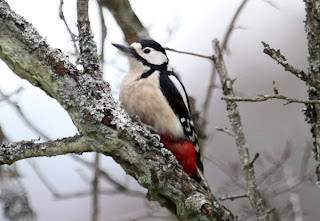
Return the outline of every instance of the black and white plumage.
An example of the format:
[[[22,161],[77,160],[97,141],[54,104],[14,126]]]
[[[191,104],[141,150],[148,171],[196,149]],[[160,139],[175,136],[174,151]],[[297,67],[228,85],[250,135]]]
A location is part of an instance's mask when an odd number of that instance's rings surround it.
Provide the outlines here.
[[[182,165],[185,172],[198,181],[203,183],[207,186],[206,182],[202,174],[203,168],[200,155],[197,138],[194,127],[188,97],[184,86],[174,72],[168,70],[168,58],[162,46],[153,40],[140,40],[133,43],[129,46],[125,46],[117,44],[112,44],[127,55],[130,67],[121,84],[120,91],[120,100],[125,110],[130,114],[136,114],[140,117],[141,121],[151,126],[154,132],[159,134],[162,142],[166,148],[173,152],[180,164]]]

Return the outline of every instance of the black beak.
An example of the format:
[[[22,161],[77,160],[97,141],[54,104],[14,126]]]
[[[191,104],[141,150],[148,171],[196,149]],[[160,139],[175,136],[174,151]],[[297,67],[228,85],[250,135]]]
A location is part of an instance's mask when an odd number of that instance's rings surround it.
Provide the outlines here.
[[[130,46],[126,46],[119,44],[111,43],[111,44],[127,55],[132,56],[136,53],[134,48]]]

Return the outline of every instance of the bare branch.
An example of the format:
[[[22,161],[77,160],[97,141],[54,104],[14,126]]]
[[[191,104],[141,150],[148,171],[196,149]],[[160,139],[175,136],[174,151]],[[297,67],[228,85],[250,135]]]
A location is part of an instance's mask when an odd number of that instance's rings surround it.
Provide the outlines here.
[[[226,101],[227,107],[228,116],[233,132],[235,136],[235,141],[238,151],[239,156],[246,182],[249,199],[255,213],[257,220],[269,220],[270,218],[266,207],[265,202],[261,195],[256,183],[254,168],[253,166],[248,166],[251,162],[247,143],[246,142],[246,138],[244,134],[239,111],[235,102],[231,101]],[[222,52],[219,45],[219,42],[216,38],[213,42],[214,51],[215,51],[214,61],[215,67],[219,75],[221,84],[223,89],[223,96],[229,96],[233,97],[235,96],[232,85],[232,81],[229,76],[224,62]]]
[[[5,95],[0,89],[0,96],[1,94],[0,101],[1,102],[8,101],[10,104],[10,100],[9,100],[11,96],[19,94],[22,90],[23,92],[23,88],[22,87],[18,87],[16,90],[11,93],[7,95]]]
[[[108,9],[111,13],[124,34],[127,43],[131,43],[138,40],[139,39],[146,39],[150,38],[148,31],[143,25],[133,10],[128,0],[98,0],[99,5],[103,6],[108,8]]]
[[[223,201],[227,200],[231,200],[232,201],[236,199],[243,198],[247,198],[248,196],[248,194],[244,193],[246,194],[231,195],[227,195],[223,197],[219,197],[219,200]]]
[[[259,153],[256,153],[254,157],[250,163],[251,164],[246,165],[249,167],[253,167],[254,162],[257,160],[260,155]]]
[[[113,185],[117,190],[124,191],[128,191],[128,188],[124,185],[120,183],[111,177],[108,173],[103,170],[99,169],[99,173],[101,177],[105,179],[105,180]],[[74,155],[70,155],[71,158],[89,167],[90,168],[95,169],[94,164],[91,163],[78,156]]]
[[[320,104],[320,100],[305,100],[287,97],[283,95],[257,95],[260,97],[256,98],[246,98],[227,96],[223,96],[221,99],[223,100],[237,102],[262,102],[271,99],[275,99],[284,100],[288,101],[283,105],[285,105],[293,103],[312,104]]]
[[[56,188],[50,181],[37,165],[34,160],[27,160],[27,162],[32,168],[44,185],[57,200],[64,200],[74,198],[84,197],[92,195],[92,191],[82,190],[84,191],[77,191],[66,193],[68,192],[62,193],[56,189]],[[128,196],[145,198],[145,194],[141,192],[136,191],[132,191],[124,192],[120,190],[108,190],[98,189],[98,194],[106,195],[125,194]]]
[[[81,62],[83,66],[84,70],[84,73],[87,73],[93,75],[101,75],[100,66],[100,61],[99,57],[97,53],[97,47],[95,42],[93,39],[93,35],[91,29],[89,18],[88,9],[88,0],[77,0],[77,8],[78,24],[79,38],[79,42],[81,57]]]
[[[107,34],[107,27],[105,22],[105,18],[103,14],[103,8],[99,3],[99,14],[101,25],[101,56],[100,54],[101,68],[101,69],[103,73],[103,69],[105,58],[104,60],[105,54],[105,49],[104,51],[105,42]]]
[[[228,26],[227,32],[226,33],[224,37],[222,42],[221,47],[222,50],[226,50],[227,44],[234,28],[236,22],[238,18],[245,6],[248,1],[249,0],[243,0],[241,4],[239,6],[230,23]]]
[[[319,27],[320,25],[319,16],[320,6],[318,1],[305,1],[305,8],[306,12],[305,27],[308,43],[308,61],[309,65],[308,70],[308,74],[316,83],[320,82],[320,68],[319,70],[320,52],[319,47],[315,47],[320,44],[320,40],[318,36],[320,36],[320,31]],[[320,113],[320,105],[312,104],[307,106],[305,113],[306,117],[306,121],[311,125],[311,132],[314,139],[314,145],[313,154],[317,162],[316,174],[317,178],[317,185],[320,186]],[[318,100],[320,97],[320,90],[318,86],[316,91],[313,84],[309,84],[309,92],[308,90],[310,100]]]
[[[190,52],[179,50],[174,49],[166,47],[163,49],[170,51],[178,53],[190,55],[198,57],[205,58],[211,60],[213,60],[212,56],[208,56],[196,53]]]
[[[78,153],[80,154],[86,152],[92,152],[92,149],[87,145],[85,137],[77,135],[75,136],[61,139],[53,141],[49,141],[41,143],[36,143],[35,140],[28,141],[24,141],[13,143],[5,143],[7,142],[0,143],[0,165],[7,164],[11,164],[19,160],[28,158],[45,156],[49,157],[68,154],[69,153]]]
[[[273,2],[275,1],[269,0],[263,0],[264,2],[268,4],[272,7],[279,10],[279,6],[275,3]]]
[[[202,124],[205,132],[206,130],[208,119],[209,108],[210,102],[212,98],[214,90],[216,87],[215,83],[217,74],[215,66],[215,64],[213,64],[213,66],[211,70],[211,73],[207,90],[202,110],[203,114],[201,124],[201,126]],[[247,0],[243,0],[243,1],[239,6],[230,23],[227,29],[227,31],[222,42],[224,42],[222,44],[221,51],[225,50],[231,35],[234,28],[234,25],[239,17],[240,14],[244,7],[247,2]]]
[[[223,132],[232,137],[234,137],[234,135],[232,131],[227,128],[220,128],[216,127],[216,130],[222,132]]]
[[[258,185],[260,185],[278,170],[281,169],[282,169],[283,165],[287,162],[290,156],[291,151],[290,147],[289,142],[288,142],[278,159],[272,160],[272,166],[269,168],[265,168],[263,172],[260,175],[257,180]]]
[[[75,52],[74,50],[75,55],[79,55],[79,53],[77,45],[77,37],[71,30],[65,18],[63,8],[64,0],[60,0],[59,11],[59,16],[60,18],[63,22],[64,23],[67,30],[70,36],[73,43],[74,48]]]
[[[297,191],[290,191],[289,194],[289,200],[291,204],[293,216],[293,220],[296,221],[303,221],[303,211],[301,203],[300,197]],[[284,170],[286,181],[286,183],[289,188],[294,186],[295,184],[293,174],[293,170],[291,166],[287,166],[285,170]]]
[[[46,140],[50,140],[49,136],[44,133],[31,122],[24,114],[20,107],[17,103],[11,101],[10,98],[11,95],[5,95],[0,89],[0,96],[4,97],[2,99],[9,103],[18,113],[21,117],[24,122],[32,130],[44,139]],[[21,88],[17,90],[16,93],[22,90],[22,88]]]
[[[95,154],[94,171],[94,177],[92,183],[92,193],[93,197],[92,206],[93,207],[92,212],[92,216],[91,220],[94,221],[98,221],[99,215],[99,178],[100,172],[99,174],[100,169],[99,167],[100,157],[99,153],[97,153]]]
[[[302,80],[308,84],[309,85],[311,85],[316,86],[316,85],[312,79],[303,71],[297,69],[290,65],[285,57],[281,54],[280,50],[276,50],[270,47],[270,45],[262,41],[264,48],[263,52],[268,55],[273,59],[279,63],[277,64],[279,64],[284,67],[285,70],[290,72],[298,78]]]

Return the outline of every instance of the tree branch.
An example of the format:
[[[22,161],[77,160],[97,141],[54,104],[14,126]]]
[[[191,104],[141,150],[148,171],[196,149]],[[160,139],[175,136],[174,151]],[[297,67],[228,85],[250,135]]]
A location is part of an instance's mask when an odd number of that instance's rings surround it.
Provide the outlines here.
[[[261,102],[266,101],[270,99],[275,99],[284,100],[288,101],[283,105],[285,105],[293,103],[312,104],[320,104],[320,100],[305,100],[287,97],[283,95],[257,95],[260,97],[256,98],[244,98],[240,97],[224,96],[220,98],[223,100],[231,101],[236,102]]]
[[[227,42],[228,42],[234,28],[236,22],[238,18],[245,6],[248,1],[249,0],[243,0],[241,4],[239,6],[237,10],[232,18],[232,19],[229,25],[226,33],[224,37],[222,42],[221,47],[222,50],[226,50],[227,48]]]
[[[317,83],[320,82],[320,70],[319,66],[320,56],[320,28],[320,5],[318,0],[316,1],[305,0],[306,19],[305,22],[305,30],[307,35],[309,56],[308,57],[309,66],[308,70],[308,74],[313,81]],[[311,130],[314,140],[314,155],[317,162],[317,166],[316,173],[318,182],[317,183],[320,187],[320,113],[320,104],[311,104],[307,106],[305,113],[307,122],[311,125],[312,129]],[[320,100],[320,90],[318,86],[316,91],[313,84],[309,84],[309,100]]]
[[[203,58],[211,60],[213,60],[213,57],[211,56],[204,55],[196,53],[184,51],[174,49],[166,47],[163,49],[167,50],[177,53],[185,54],[194,56]]]
[[[254,168],[251,162],[248,147],[244,133],[239,112],[237,106],[235,102],[226,100],[228,116],[231,125],[235,140],[243,172],[245,177],[249,200],[256,216],[257,220],[268,220],[270,219],[268,211],[266,207],[265,202],[261,195],[256,183]],[[221,84],[223,89],[223,96],[229,96],[233,97],[235,96],[232,85],[233,82],[228,75],[226,67],[223,59],[222,52],[219,45],[219,42],[216,38],[213,42],[214,51],[215,51],[214,61],[215,67],[219,75]]]
[[[0,21],[2,28],[0,35],[0,58],[6,62],[13,72],[37,86],[41,88],[54,98],[66,109],[82,135],[79,139],[83,139],[83,147],[110,156],[123,167],[126,172],[137,180],[140,185],[148,189],[148,198],[158,202],[169,209],[181,220],[232,220],[233,216],[227,209],[217,202],[213,196],[202,188],[199,184],[184,173],[171,152],[161,147],[159,141],[153,137],[151,133],[137,123],[132,121],[130,117],[113,98],[108,84],[103,81],[100,74],[98,56],[94,55],[96,48],[91,38],[89,23],[80,19],[86,15],[85,11],[78,10],[80,38],[86,39],[79,39],[84,68],[83,72],[77,69],[60,50],[54,50],[48,44],[29,23],[9,9],[3,0],[0,0]],[[29,148],[23,148],[20,143],[20,156],[14,153],[15,149],[9,147],[10,152],[8,156],[14,156],[15,160],[27,157],[24,151]],[[13,163],[12,159],[6,158],[7,152],[1,152],[2,163]],[[34,142],[27,142],[23,147],[30,145],[35,146]],[[86,4],[79,0],[79,5]],[[8,149],[2,147],[2,151],[7,151]],[[40,148],[34,150],[41,152]]]
[[[231,200],[232,201],[236,199],[243,198],[247,198],[248,196],[248,194],[244,193],[246,194],[231,195],[227,195],[224,197],[219,197],[219,200],[223,201],[227,200]]]
[[[70,36],[73,43],[74,48],[75,52],[74,50],[75,55],[78,55],[79,53],[77,45],[77,37],[71,30],[65,18],[63,8],[64,0],[60,0],[59,11],[59,16],[60,18],[63,22],[64,23],[67,30]]]
[[[148,31],[143,25],[133,10],[128,0],[98,0],[99,5],[101,5],[108,8],[108,9],[111,13],[124,34],[127,43],[131,43],[138,40],[139,39],[146,39],[150,38]]]
[[[93,40],[93,36],[90,24],[88,10],[88,0],[77,0],[77,7],[78,25],[79,39],[79,43],[81,58],[81,62],[83,66],[84,70],[84,73],[87,73],[91,75],[96,75],[100,77],[101,76],[100,65],[100,60],[97,51],[97,47],[95,41]]]
[[[309,76],[303,71],[297,69],[290,65],[285,57],[281,54],[280,50],[276,50],[270,47],[270,45],[262,41],[264,48],[263,52],[268,55],[273,59],[279,63],[277,64],[279,64],[284,67],[285,70],[290,72],[298,78],[305,82],[306,84],[316,86],[316,85],[310,76]]]
[[[19,114],[24,122],[25,123],[36,133],[41,137],[46,140],[50,140],[49,137],[33,124],[25,115],[18,104],[12,101],[11,102],[10,95],[9,95],[4,94],[0,89],[0,96],[2,96],[4,100],[10,104]],[[20,88],[14,93],[17,93],[23,89],[21,88]]]
[[[53,141],[49,141],[37,144],[35,140],[28,141],[24,141],[13,143],[0,143],[0,165],[7,164],[11,164],[19,160],[24,159],[36,157],[40,157],[44,156],[49,157],[68,154],[69,153],[76,153],[80,154],[86,152],[92,152],[92,150],[88,145],[86,139],[82,136],[75,136],[66,138]]]

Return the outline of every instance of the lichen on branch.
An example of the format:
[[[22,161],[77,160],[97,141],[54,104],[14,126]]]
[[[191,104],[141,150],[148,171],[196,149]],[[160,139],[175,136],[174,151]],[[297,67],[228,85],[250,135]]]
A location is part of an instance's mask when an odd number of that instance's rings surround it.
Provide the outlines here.
[[[140,185],[148,189],[148,199],[156,200],[169,209],[181,220],[233,220],[233,214],[215,200],[213,196],[202,188],[198,183],[188,177],[182,170],[172,153],[163,148],[158,140],[138,122],[132,121],[130,116],[122,109],[119,103],[113,99],[109,85],[102,80],[97,62],[90,23],[80,24],[79,40],[82,48],[81,53],[82,63],[85,67],[83,71],[76,68],[60,50],[51,48],[44,38],[24,19],[12,11],[4,1],[0,0],[0,22],[2,26],[0,37],[0,58],[5,61],[15,74],[27,80],[48,93],[53,98],[57,100],[70,116],[81,134],[74,143],[70,142],[75,152],[80,150],[100,152],[111,157],[122,166],[125,171],[136,179]],[[16,145],[21,147],[21,159],[26,157],[26,149],[33,147],[35,151],[28,150],[33,157],[47,155],[53,149],[49,148],[41,149],[35,142],[21,143]],[[8,157],[13,157],[18,160],[16,153],[2,153]],[[62,154],[63,147],[56,145],[54,153],[60,152]],[[82,141],[78,149],[75,145],[78,141]],[[2,163],[11,163],[10,159]]]

